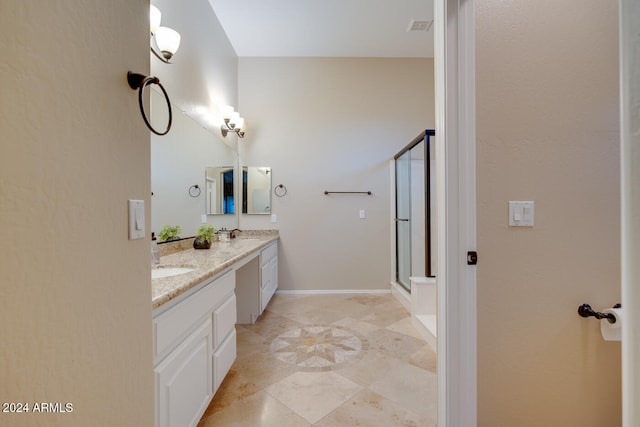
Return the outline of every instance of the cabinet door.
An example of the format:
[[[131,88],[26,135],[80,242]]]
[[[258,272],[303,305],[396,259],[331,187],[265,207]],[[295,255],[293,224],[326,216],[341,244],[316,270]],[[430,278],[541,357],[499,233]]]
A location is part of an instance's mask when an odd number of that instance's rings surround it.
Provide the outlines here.
[[[224,342],[219,347],[214,354],[214,360],[213,364],[214,368],[214,393],[217,391],[236,358],[236,333],[234,329]]]
[[[156,398],[156,426],[161,427],[195,427],[213,396],[212,349],[212,326],[210,320],[205,322],[199,327],[161,363],[155,368]]]
[[[214,338],[214,349],[218,348],[227,336],[234,330],[237,319],[237,314],[236,307],[237,307],[235,295],[231,295],[228,299],[215,310],[213,314]]]

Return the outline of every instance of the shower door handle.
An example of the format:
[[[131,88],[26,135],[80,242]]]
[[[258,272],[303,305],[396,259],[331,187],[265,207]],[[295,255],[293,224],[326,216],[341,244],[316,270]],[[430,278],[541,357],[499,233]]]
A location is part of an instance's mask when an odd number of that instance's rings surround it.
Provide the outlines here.
[[[399,221],[407,222],[410,221],[408,218],[394,218],[394,221],[398,222]]]

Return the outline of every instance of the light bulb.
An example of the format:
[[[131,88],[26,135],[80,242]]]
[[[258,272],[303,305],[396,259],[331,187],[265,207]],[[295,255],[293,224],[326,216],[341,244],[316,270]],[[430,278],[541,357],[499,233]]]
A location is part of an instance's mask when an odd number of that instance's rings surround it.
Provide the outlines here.
[[[230,127],[234,128],[240,117],[238,112],[233,112],[230,117],[229,119],[229,123]]]
[[[179,47],[181,38],[180,34],[176,31],[170,28],[166,27],[158,27],[156,31],[155,36],[156,43],[162,54],[167,60],[171,58],[177,51]]]
[[[220,109],[222,116],[223,119],[230,119],[230,118],[234,111],[234,108],[231,106],[226,105],[228,106],[224,106]]]

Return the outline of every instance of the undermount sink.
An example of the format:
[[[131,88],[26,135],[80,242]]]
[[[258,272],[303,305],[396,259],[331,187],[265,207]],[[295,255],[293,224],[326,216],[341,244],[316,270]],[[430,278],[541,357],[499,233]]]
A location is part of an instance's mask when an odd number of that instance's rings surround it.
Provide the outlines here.
[[[161,267],[152,269],[151,273],[152,279],[158,278],[162,278],[171,277],[188,273],[194,270],[194,268],[182,267]]]

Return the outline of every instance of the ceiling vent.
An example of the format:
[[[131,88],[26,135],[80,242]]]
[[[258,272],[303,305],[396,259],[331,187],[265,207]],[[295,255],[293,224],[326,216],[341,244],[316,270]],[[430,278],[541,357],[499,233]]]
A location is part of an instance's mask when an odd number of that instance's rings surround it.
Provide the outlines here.
[[[433,20],[411,20],[408,27],[407,31],[417,31],[428,32],[431,28],[433,24]]]

